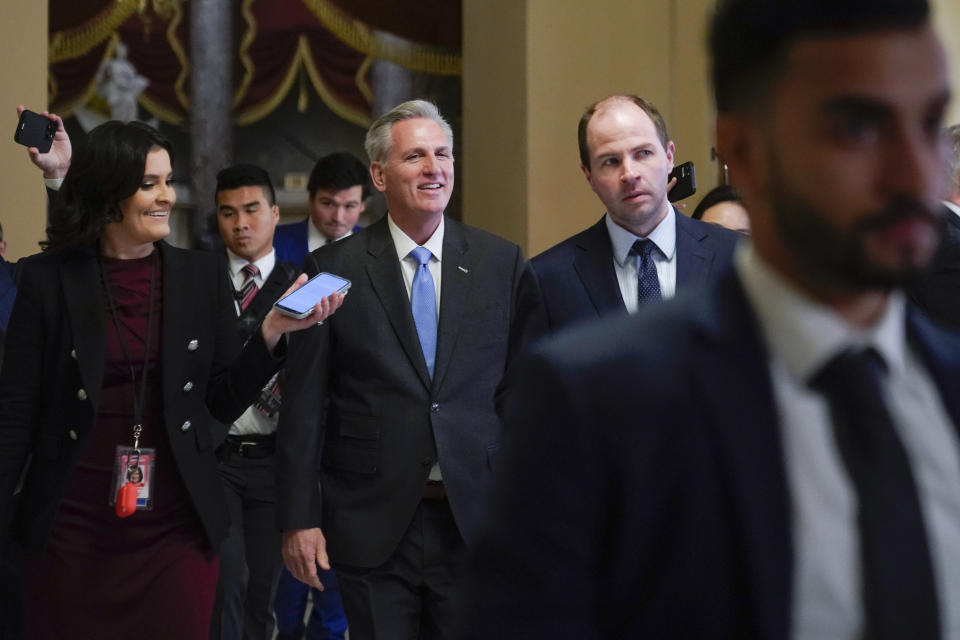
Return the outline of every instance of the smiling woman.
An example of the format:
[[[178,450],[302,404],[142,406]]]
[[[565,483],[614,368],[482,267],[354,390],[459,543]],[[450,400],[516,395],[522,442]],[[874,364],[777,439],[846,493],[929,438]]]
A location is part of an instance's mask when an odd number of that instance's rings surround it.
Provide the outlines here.
[[[170,233],[168,218],[175,199],[169,142],[158,132],[143,123],[110,122],[93,130],[68,171],[42,254],[21,261],[21,283],[9,326],[4,364],[0,377],[0,524],[0,549],[11,535],[26,549],[23,594],[26,637],[123,637],[135,631],[137,638],[207,639],[218,569],[215,551],[227,530],[227,514],[214,452],[212,430],[216,421],[229,424],[244,411],[282,362],[275,348],[283,332],[315,325],[340,304],[327,299],[306,319],[296,322],[272,312],[241,351],[237,343],[233,299],[223,255],[177,249],[162,241]],[[131,469],[145,464],[136,511],[112,507]],[[22,495],[16,510],[10,498],[22,478]]]

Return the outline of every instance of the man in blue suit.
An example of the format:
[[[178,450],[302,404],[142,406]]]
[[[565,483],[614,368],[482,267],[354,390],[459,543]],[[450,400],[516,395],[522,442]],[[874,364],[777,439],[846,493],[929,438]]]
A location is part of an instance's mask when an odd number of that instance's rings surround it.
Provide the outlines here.
[[[322,157],[313,168],[308,183],[310,214],[304,221],[278,226],[274,237],[274,245],[279,259],[300,265],[308,253],[320,247],[346,237],[359,230],[357,222],[365,207],[365,200],[369,194],[369,177],[367,167],[351,153],[337,152]]]
[[[668,176],[674,165],[675,145],[669,138],[664,120],[657,107],[636,95],[614,95],[588,106],[580,120],[578,134],[581,168],[591,188],[606,207],[606,214],[594,225],[533,258],[531,264],[541,290],[551,331],[605,315],[636,311],[642,302],[671,298],[678,291],[709,282],[730,263],[739,234],[689,218],[678,212],[668,200]],[[649,245],[645,254],[640,247]]]
[[[519,366],[506,402],[502,468],[488,531],[478,546],[466,638],[569,638],[955,638],[960,628],[960,396],[960,337],[936,326],[907,301],[901,286],[936,253],[945,189],[941,124],[950,96],[946,57],[923,0],[720,0],[710,33],[719,149],[747,205],[753,233],[714,287],[643,310],[633,317],[612,318],[556,335]]]

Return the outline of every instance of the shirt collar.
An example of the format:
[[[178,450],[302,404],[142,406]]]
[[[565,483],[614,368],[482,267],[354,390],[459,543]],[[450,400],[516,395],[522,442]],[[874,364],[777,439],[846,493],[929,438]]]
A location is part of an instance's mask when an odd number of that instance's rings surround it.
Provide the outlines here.
[[[832,309],[811,299],[786,280],[757,254],[750,243],[741,243],[735,253],[735,265],[747,296],[759,320],[765,340],[771,354],[781,358],[790,376],[804,384],[834,356],[844,349],[872,346],[880,353],[891,372],[903,372],[906,365],[906,348],[905,323],[906,303],[902,292],[896,291],[891,294],[883,314],[873,326],[866,328],[852,326]]]
[[[948,209],[958,216],[960,216],[960,206],[950,201],[942,201],[942,204]]]
[[[270,252],[253,263],[259,270],[261,280],[265,280],[272,273],[276,260],[275,251],[271,248]],[[236,278],[240,273],[242,269],[249,261],[236,255],[227,247],[227,252],[229,263],[229,267],[231,278]]]
[[[388,226],[398,257],[401,261],[405,259],[413,249],[419,246],[397,226],[388,212],[387,217]],[[441,216],[440,222],[437,228],[428,240],[422,245],[429,250],[438,262],[442,261],[442,250],[445,222],[445,217]]]
[[[333,240],[331,240],[324,235],[315,225],[312,218],[308,216],[307,220],[308,240],[308,246],[323,246],[347,237],[353,233],[352,229],[345,234]]]
[[[675,210],[671,204],[665,217],[651,232],[646,238],[652,241],[669,261],[673,259],[676,246],[676,227]],[[613,248],[614,258],[620,266],[625,266],[629,257],[630,250],[636,240],[643,239],[620,226],[607,213],[604,218]]]

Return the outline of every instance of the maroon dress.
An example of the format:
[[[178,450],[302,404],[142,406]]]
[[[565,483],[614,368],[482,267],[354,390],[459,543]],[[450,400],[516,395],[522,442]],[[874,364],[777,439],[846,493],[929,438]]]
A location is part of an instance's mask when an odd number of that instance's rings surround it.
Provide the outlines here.
[[[133,444],[134,396],[140,389],[150,305],[151,266],[155,257],[126,260],[102,258],[104,273],[110,285],[126,347],[133,362],[137,383],[133,383],[109,305],[105,300],[106,357],[101,400],[92,429],[72,471],[43,556],[25,566],[25,638],[65,638],[206,639],[215,592],[218,565],[175,464],[164,428],[161,382],[162,271],[157,254],[155,266],[153,314],[141,446],[156,448],[153,509],[120,519],[109,502],[116,446]]]

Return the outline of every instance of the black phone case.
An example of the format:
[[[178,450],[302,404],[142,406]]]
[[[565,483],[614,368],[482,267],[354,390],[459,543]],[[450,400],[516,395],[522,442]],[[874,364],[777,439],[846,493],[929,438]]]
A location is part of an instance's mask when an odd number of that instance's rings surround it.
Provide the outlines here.
[[[14,137],[15,142],[28,147],[36,147],[40,153],[45,153],[50,150],[57,128],[57,123],[49,118],[25,109],[21,114]]]
[[[675,202],[691,196],[696,193],[696,177],[694,164],[691,162],[687,162],[675,167],[668,177],[668,181],[676,176],[677,184],[668,193],[668,198],[670,202]]]

